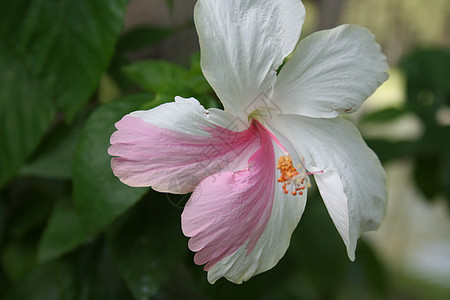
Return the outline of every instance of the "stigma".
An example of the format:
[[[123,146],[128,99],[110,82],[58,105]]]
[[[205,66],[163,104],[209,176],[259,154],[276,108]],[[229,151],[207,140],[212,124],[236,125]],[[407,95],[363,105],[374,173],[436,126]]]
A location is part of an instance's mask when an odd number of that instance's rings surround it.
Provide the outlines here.
[[[281,174],[277,181],[283,184],[282,188],[284,193],[288,195],[289,191],[292,195],[302,195],[306,187],[310,187],[310,182],[308,176],[309,174],[306,170],[303,163],[298,165],[298,169],[294,167],[291,155],[287,154],[282,156],[278,159],[277,168]]]

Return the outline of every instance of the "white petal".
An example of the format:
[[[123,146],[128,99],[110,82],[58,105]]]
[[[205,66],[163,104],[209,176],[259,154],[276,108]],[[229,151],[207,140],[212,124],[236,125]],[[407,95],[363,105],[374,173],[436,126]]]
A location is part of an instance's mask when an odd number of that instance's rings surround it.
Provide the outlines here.
[[[233,283],[241,283],[250,279],[251,277],[273,268],[284,255],[289,245],[291,236],[301,217],[306,204],[306,189],[303,195],[292,196],[291,194],[284,194],[281,183],[275,183],[275,194],[271,214],[265,230],[261,235],[252,251],[249,254],[245,244],[232,254],[218,262],[209,269],[208,274],[208,282],[213,283],[223,276]],[[276,158],[284,154],[274,144]],[[294,159],[296,158],[294,153]]]
[[[362,27],[354,25],[343,25],[333,29],[321,31],[313,34],[302,40],[290,60],[285,64],[278,77],[275,85],[273,98],[282,111],[311,117],[318,117],[331,118],[343,113],[355,112],[360,106],[388,77],[387,73],[388,67],[379,45],[375,42],[374,35],[368,30]]]
[[[150,110],[145,110],[135,111],[129,114],[130,116],[139,117],[144,121],[157,127],[169,129],[174,131],[193,135],[208,136],[209,134],[204,129],[204,127],[211,127],[215,125],[222,127],[227,128],[233,123],[233,116],[231,116],[218,109],[207,110],[194,98],[183,98],[176,95],[174,104],[174,102],[165,103]]]
[[[355,126],[350,122],[340,118],[328,119],[318,119],[292,115],[285,115],[280,118],[272,120],[271,125],[288,137],[296,149],[300,157],[304,157],[306,168],[310,171],[315,172],[323,170],[323,173],[314,175],[318,187],[329,213],[347,248],[349,259],[354,259],[357,240],[364,231],[377,230],[385,214],[387,195],[385,173],[377,157],[369,147],[364,142]]]
[[[252,111],[248,105],[263,93],[270,93],[276,78],[276,71],[288,54],[292,52],[299,38],[305,14],[301,1],[295,0],[256,0],[252,1],[230,0],[199,0],[195,6],[194,17],[201,49],[201,62],[203,73],[224,105],[226,110],[245,120]]]
[[[224,171],[239,169],[245,167],[249,157],[259,146],[256,129],[252,126],[243,131],[239,130],[247,124],[232,122],[224,112],[216,109],[207,111],[194,99],[185,99],[177,97],[175,103],[166,103],[147,111],[136,111],[126,116],[116,123],[117,131],[113,133],[110,140],[111,145],[107,152],[113,156],[111,164],[114,174],[123,182],[131,186],[149,186],[161,192],[184,193],[191,192],[200,181],[209,175]]]

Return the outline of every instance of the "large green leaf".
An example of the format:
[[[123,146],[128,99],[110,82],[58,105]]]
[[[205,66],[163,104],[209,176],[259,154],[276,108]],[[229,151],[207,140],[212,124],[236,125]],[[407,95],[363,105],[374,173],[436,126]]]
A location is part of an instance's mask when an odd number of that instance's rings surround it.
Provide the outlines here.
[[[94,235],[100,231],[128,208],[138,201],[147,190],[146,188],[135,188],[129,187],[119,181],[112,173],[110,163],[111,158],[106,151],[110,144],[109,140],[111,135],[115,130],[114,125],[120,118],[131,111],[139,109],[141,105],[151,99],[152,95],[136,95],[126,97],[99,108],[91,115],[81,133],[75,153],[73,165],[73,196],[77,213],[85,231],[89,235]]]
[[[13,240],[9,242],[3,247],[1,255],[1,263],[3,270],[10,280],[17,280],[21,278],[35,266],[36,258],[36,245],[31,241],[24,239],[18,240]]]
[[[137,62],[129,65],[123,68],[123,72],[135,83],[144,90],[154,92],[156,95],[155,99],[167,101],[173,101],[175,96],[189,97],[193,97],[200,101],[205,107],[218,107],[217,101],[214,97],[214,92],[203,75],[200,66],[200,59],[198,55],[194,55],[191,60],[191,66],[189,70],[181,66],[164,61],[154,60],[149,60]]]
[[[38,261],[45,261],[59,256],[71,250],[86,240],[86,238],[74,209],[73,204],[70,199],[62,198],[57,204],[40,241],[38,251]]]
[[[165,61],[152,60],[148,60],[135,63],[125,67],[123,70],[127,76],[128,76],[141,87],[146,90],[153,92],[162,92],[170,88],[181,79],[185,77],[188,71],[182,67]]]
[[[180,219],[181,210],[170,204],[166,195],[153,192],[134,207],[129,212],[116,222],[109,233],[109,244],[111,248],[111,253],[122,277],[136,299],[152,299],[159,290],[162,284],[166,283],[170,276],[180,264],[187,253],[186,240],[181,234]]]
[[[54,116],[54,102],[65,114],[67,119],[71,120],[79,109],[85,104],[96,87],[100,76],[104,71],[112,55],[115,43],[123,26],[123,19],[127,0],[72,0],[60,1],[42,0],[30,1],[20,0],[14,1],[0,0],[0,140],[2,144],[0,148],[0,186],[10,178],[35,148],[40,141]]]
[[[146,47],[162,42],[174,33],[180,29],[173,27],[161,27],[150,25],[144,25],[135,27],[129,30],[121,36],[118,42],[117,47],[117,52],[132,51],[139,50]]]
[[[0,154],[0,187],[18,170],[20,166],[38,144],[52,120],[54,115],[54,109],[49,97],[50,94],[36,77],[26,70],[25,66],[21,59],[11,51],[4,42],[0,39]]]
[[[55,195],[60,187],[60,183],[56,181],[51,181],[28,178],[30,179],[15,180],[3,190],[1,198],[6,213],[5,217],[5,234],[2,242],[0,240],[1,266],[9,280],[16,280],[20,278],[33,268],[36,262],[37,244],[41,231],[50,215]]]
[[[3,299],[19,300],[24,299],[34,300],[43,299],[54,300],[58,299],[58,291],[54,276],[53,275],[53,271],[48,265],[44,265],[29,272],[25,278],[17,282],[20,282],[12,286],[8,286],[8,290],[3,293]]]
[[[20,170],[20,175],[28,175],[41,177],[70,179],[71,175],[72,161],[78,137],[85,120],[87,116],[83,116],[78,118],[71,124],[66,124],[62,121],[52,128],[52,129],[43,140],[40,145],[27,162]]]
[[[102,299],[120,300],[133,299],[120,277],[106,247],[98,241],[94,241],[71,254],[61,259],[38,265],[19,280],[10,284],[1,293],[5,296],[1,299],[34,299],[38,300],[45,299],[64,299],[73,300]]]
[[[68,119],[72,119],[75,114],[86,102],[95,89],[101,74],[106,68],[123,25],[124,14],[126,10],[126,0],[77,0],[55,1],[46,0],[26,1],[16,1],[0,0],[0,6],[1,10],[0,33],[10,46],[14,47],[16,53],[23,57],[29,69],[42,80],[51,86],[54,98],[61,109],[65,112]]]

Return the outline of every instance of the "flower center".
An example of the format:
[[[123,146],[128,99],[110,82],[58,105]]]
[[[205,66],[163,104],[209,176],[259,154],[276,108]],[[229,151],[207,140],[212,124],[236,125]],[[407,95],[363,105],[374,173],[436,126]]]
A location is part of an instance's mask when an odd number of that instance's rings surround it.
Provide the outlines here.
[[[303,195],[303,190],[311,186],[310,181],[308,175],[317,174],[325,172],[322,170],[314,172],[307,172],[303,158],[301,164],[298,164],[297,169],[293,166],[293,161],[291,156],[288,152],[286,148],[282,145],[278,138],[269,130],[265,127],[256,119],[253,117],[258,116],[258,111],[256,110],[248,117],[256,124],[270,136],[270,137],[276,144],[284,154],[278,160],[276,168],[280,170],[281,176],[277,180],[278,182],[283,183],[283,191],[286,195],[290,191],[292,195]]]
[[[303,164],[298,164],[298,170],[294,167],[291,155],[282,155],[278,160],[277,167],[281,174],[277,181],[283,184],[283,193],[288,194],[290,189],[291,195],[303,195],[303,191],[306,187],[306,186],[310,187],[310,182],[308,177],[311,173],[307,172]]]

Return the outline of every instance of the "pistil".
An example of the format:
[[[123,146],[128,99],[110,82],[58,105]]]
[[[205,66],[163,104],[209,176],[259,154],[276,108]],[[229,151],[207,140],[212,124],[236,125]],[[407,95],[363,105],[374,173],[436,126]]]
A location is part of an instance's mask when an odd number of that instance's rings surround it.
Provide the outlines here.
[[[298,171],[293,165],[293,161],[291,155],[287,154],[282,156],[278,159],[277,168],[281,174],[277,181],[283,184],[282,188],[284,193],[288,194],[290,191],[292,195],[303,195],[303,191],[308,187],[310,187],[310,182],[308,176],[309,175],[318,173],[322,173],[323,171],[311,173],[307,172],[305,167],[303,163],[298,165]]]

